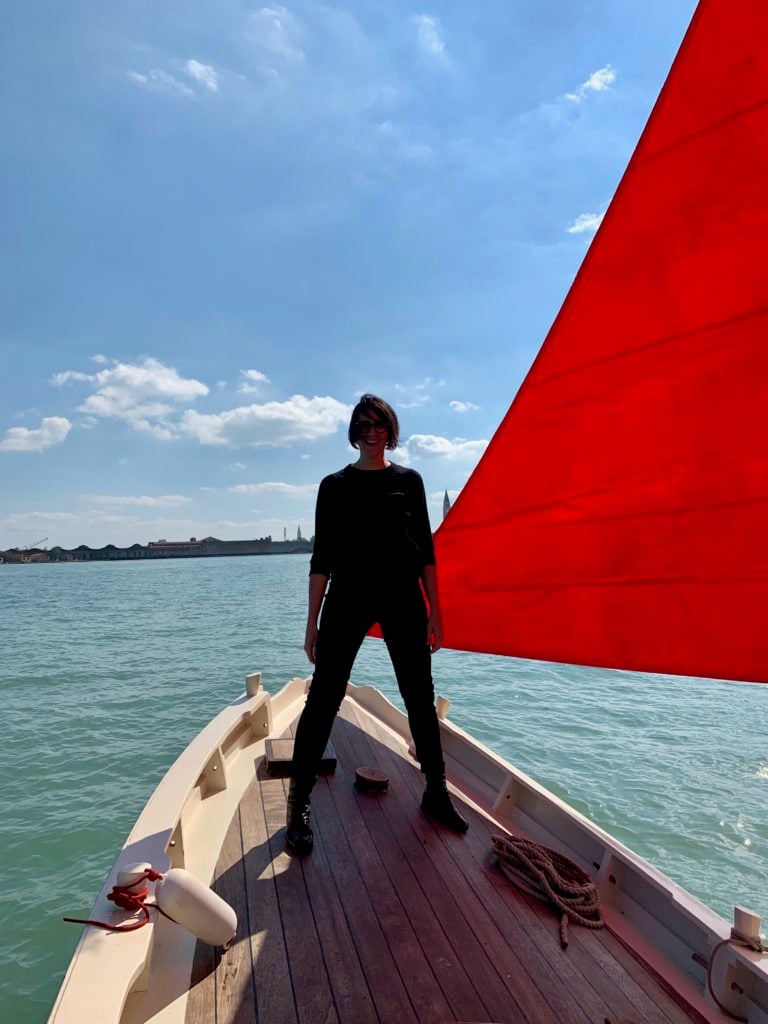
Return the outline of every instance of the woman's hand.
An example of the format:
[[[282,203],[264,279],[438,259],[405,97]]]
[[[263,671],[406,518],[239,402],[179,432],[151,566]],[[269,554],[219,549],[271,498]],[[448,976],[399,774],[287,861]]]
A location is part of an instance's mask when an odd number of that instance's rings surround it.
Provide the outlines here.
[[[310,573],[309,580],[308,603],[308,613],[304,649],[310,662],[315,665],[316,657],[316,647],[318,635],[318,624],[321,608],[329,578],[326,574]]]
[[[432,655],[441,648],[443,637],[441,614],[437,611],[431,614],[428,618],[427,627],[427,644]]]
[[[427,644],[432,655],[442,647],[443,635],[443,629],[438,596],[438,589],[436,568],[434,564],[423,565],[421,576],[428,607],[427,638]]]
[[[318,634],[318,627],[316,623],[312,622],[308,622],[306,629],[304,649],[309,660],[312,664],[315,664],[316,656],[316,646]]]

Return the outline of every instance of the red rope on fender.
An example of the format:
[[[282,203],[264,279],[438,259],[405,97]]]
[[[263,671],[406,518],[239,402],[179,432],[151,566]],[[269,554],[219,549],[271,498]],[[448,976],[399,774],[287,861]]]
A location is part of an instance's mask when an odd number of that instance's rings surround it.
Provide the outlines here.
[[[136,886],[145,881],[156,881],[162,879],[164,875],[150,868],[131,885],[125,886],[115,885],[106,898],[121,909],[134,912],[139,911],[144,915],[142,919],[136,922],[117,925],[90,919],[76,919],[68,917],[62,918],[66,922],[99,927],[106,930],[127,932],[139,929],[148,923],[150,918],[149,911],[151,907],[160,910],[156,904],[145,905],[145,901],[150,893],[146,885],[137,891]]]

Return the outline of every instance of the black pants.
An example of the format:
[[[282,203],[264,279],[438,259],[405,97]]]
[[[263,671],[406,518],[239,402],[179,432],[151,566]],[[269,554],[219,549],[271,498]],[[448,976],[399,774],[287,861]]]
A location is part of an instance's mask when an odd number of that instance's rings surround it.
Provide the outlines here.
[[[371,584],[369,589],[331,586],[323,606],[316,649],[316,663],[307,701],[299,722],[295,738],[292,777],[302,786],[310,787],[313,783],[338,710],[343,699],[355,658],[370,627],[378,621],[390,655],[398,684],[407,712],[410,729],[422,770],[427,776],[443,772],[443,758],[438,720],[435,708],[430,654],[427,642],[427,610],[418,580],[408,580],[405,585],[374,593]]]

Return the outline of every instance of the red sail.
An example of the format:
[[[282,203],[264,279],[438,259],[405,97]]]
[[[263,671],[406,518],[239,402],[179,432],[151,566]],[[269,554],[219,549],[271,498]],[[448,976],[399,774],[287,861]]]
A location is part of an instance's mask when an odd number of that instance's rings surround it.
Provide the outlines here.
[[[702,0],[628,169],[551,331],[500,428],[436,536],[448,647],[572,663],[686,675],[768,681],[768,7],[765,0]]]

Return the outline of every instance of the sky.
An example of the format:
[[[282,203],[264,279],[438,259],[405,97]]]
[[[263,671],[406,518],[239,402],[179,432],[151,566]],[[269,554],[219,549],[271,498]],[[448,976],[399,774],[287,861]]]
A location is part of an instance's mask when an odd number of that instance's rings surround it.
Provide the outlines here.
[[[423,474],[434,529],[441,520],[444,491],[455,499],[503,418],[563,301],[642,131],[694,10],[695,0],[492,0],[481,3],[250,3],[243,0],[67,0],[2,1],[0,143],[0,548],[127,544],[210,536],[226,539],[311,535],[318,481],[354,459],[346,435],[349,413],[362,392],[380,393],[398,410],[402,437],[393,459]]]

